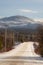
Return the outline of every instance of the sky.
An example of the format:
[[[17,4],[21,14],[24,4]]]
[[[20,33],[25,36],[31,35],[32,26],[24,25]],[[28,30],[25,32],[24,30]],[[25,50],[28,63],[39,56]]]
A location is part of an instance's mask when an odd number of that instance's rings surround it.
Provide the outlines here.
[[[41,19],[42,18],[43,20],[43,0],[0,0],[0,18],[5,17],[13,16],[18,15],[26,16],[27,17],[37,19]]]

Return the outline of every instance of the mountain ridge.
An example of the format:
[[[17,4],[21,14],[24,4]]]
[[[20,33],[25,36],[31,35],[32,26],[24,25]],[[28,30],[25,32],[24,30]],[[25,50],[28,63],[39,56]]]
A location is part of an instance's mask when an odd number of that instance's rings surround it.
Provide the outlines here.
[[[27,17],[18,15],[15,16],[12,16],[1,18],[0,21],[5,20],[3,21],[10,19],[9,21],[11,20],[20,19],[24,19],[22,18],[26,19],[25,18],[29,20],[34,20]]]
[[[23,16],[17,15],[19,16],[13,16],[7,17],[0,19],[0,28],[8,28],[13,29],[11,28],[18,29],[35,29],[39,26],[43,25],[43,24],[40,23],[33,20],[33,19]]]

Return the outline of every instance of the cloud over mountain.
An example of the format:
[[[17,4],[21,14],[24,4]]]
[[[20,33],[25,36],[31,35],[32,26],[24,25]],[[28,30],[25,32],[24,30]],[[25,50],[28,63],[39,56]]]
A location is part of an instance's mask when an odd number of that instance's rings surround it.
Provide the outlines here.
[[[26,13],[38,13],[38,11],[36,11],[29,9],[17,9],[21,12]]]

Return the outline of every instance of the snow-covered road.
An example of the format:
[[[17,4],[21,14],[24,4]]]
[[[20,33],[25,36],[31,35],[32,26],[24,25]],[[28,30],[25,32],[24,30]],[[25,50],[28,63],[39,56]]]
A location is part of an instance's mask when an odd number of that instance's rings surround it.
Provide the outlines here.
[[[34,57],[39,56],[34,53],[34,49],[33,44],[35,42],[25,42],[20,44],[16,47],[16,48],[11,50],[11,51],[3,53],[0,53],[0,59],[3,58],[12,57],[19,56],[23,56],[27,57],[30,56]]]

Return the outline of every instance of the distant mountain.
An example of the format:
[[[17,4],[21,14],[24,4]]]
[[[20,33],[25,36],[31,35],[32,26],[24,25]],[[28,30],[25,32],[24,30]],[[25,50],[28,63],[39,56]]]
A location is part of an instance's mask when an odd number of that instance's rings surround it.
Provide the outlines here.
[[[7,17],[0,19],[0,28],[5,28],[12,29],[16,30],[14,29],[18,30],[22,30],[23,29],[24,30],[25,29],[29,30],[27,29],[31,29],[35,30],[37,27],[43,25],[41,23],[34,21],[34,20],[24,16],[10,16],[12,17]]]
[[[8,21],[18,21],[16,22],[24,20],[25,21],[29,21],[27,20],[33,21],[33,20],[29,18],[24,16],[18,16],[20,15],[16,16],[7,17],[0,19],[0,21],[5,21],[3,22]]]

